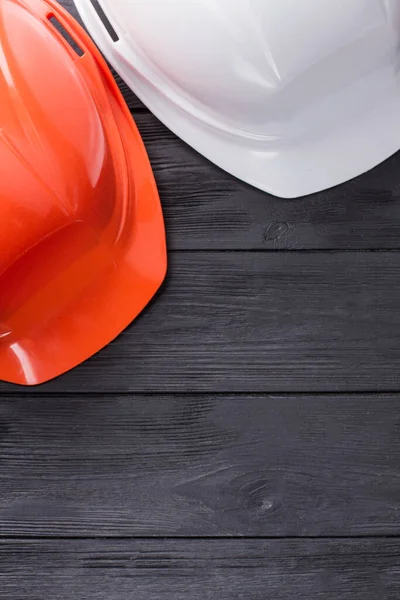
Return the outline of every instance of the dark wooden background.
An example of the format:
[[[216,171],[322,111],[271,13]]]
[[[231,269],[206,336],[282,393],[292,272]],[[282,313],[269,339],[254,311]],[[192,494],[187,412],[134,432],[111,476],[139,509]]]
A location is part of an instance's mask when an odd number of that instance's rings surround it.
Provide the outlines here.
[[[169,246],[169,276],[161,291],[139,319],[106,349],[71,373],[33,390],[0,384],[0,599],[5,600],[400,600],[400,255],[400,153],[360,178],[330,191],[296,200],[282,200],[255,190],[218,169],[183,143],[158,122],[119,80],[145,141],[154,168],[165,214]],[[71,0],[64,0],[64,5],[76,16]]]

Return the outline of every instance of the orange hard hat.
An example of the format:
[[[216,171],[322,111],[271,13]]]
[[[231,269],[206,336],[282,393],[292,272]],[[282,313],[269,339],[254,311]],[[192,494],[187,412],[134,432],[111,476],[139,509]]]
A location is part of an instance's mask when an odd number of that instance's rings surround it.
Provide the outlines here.
[[[139,133],[105,62],[82,28],[54,0],[1,0],[0,11],[0,380],[27,385],[42,383],[71,369],[101,349],[117,336],[142,310],[162,283],[166,270],[165,234],[161,207],[151,167]]]

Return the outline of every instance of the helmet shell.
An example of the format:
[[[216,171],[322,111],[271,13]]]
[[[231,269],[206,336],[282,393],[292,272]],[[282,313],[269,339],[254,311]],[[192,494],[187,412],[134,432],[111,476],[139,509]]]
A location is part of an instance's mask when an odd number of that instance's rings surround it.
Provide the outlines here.
[[[142,100],[164,123],[200,152],[231,173],[260,188],[282,196],[299,196],[330,187],[356,176],[383,161],[400,147],[399,101],[400,97],[399,61],[400,5],[396,0],[252,0],[100,0],[100,4],[120,38],[116,43],[107,34],[90,0],[75,0],[77,7],[90,31],[111,63]]]
[[[72,368],[99,350],[119,334],[145,306],[163,280],[166,268],[165,236],[160,204],[151,168],[139,134],[109,70],[93,44],[83,31],[61,7],[49,0],[3,0],[0,6],[0,36],[2,47],[0,62],[0,94],[2,101],[0,120],[0,332],[0,379],[23,384],[39,384]],[[54,18],[76,41],[81,51],[77,54],[55,26]]]

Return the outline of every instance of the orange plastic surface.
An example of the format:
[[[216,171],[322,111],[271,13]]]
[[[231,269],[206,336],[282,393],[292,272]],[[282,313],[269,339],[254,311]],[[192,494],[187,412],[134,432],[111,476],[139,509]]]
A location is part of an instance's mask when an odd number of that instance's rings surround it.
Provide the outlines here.
[[[0,380],[28,385],[41,384],[75,367],[112,341],[142,310],[162,283],[166,272],[165,234],[161,207],[151,167],[139,133],[105,62],[83,29],[53,0],[0,0],[0,376]],[[54,16],[85,53],[80,57],[49,20]]]

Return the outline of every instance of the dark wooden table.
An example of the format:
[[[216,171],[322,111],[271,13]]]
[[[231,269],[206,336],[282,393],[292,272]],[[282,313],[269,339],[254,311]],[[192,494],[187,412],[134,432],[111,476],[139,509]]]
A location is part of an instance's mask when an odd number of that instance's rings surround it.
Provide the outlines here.
[[[120,82],[147,146],[156,175],[165,214],[169,246],[169,274],[164,287],[138,320],[106,349],[78,369],[42,387],[30,390],[0,384],[0,599],[6,600],[400,600],[400,154],[347,185],[299,200],[280,200],[247,186],[210,164],[161,125]],[[63,2],[75,14],[71,0]]]

